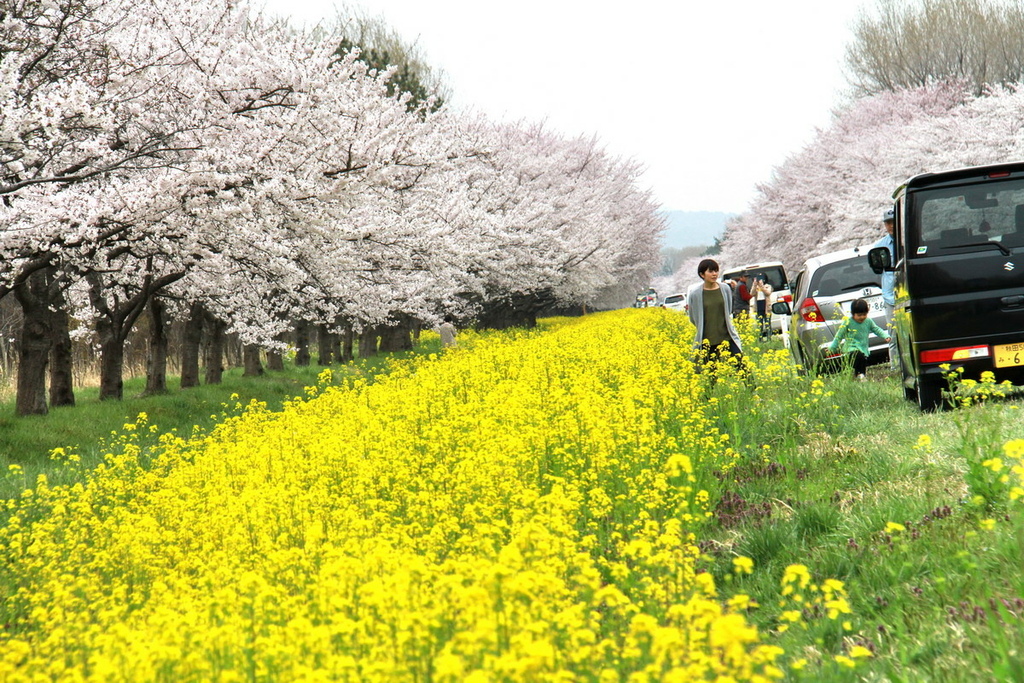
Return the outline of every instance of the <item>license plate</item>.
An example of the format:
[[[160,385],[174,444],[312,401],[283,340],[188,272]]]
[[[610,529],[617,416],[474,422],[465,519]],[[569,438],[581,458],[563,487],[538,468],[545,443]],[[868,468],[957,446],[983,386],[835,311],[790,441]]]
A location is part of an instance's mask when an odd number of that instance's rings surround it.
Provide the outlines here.
[[[1000,368],[1024,365],[1024,343],[1016,343],[1018,344],[997,345],[993,347],[995,359],[994,362],[995,366]]]
[[[869,316],[873,317],[877,313],[884,313],[885,310],[883,296],[873,296],[871,297],[866,297],[865,300],[869,308]],[[848,301],[841,304],[844,316],[851,316],[850,310],[852,301]]]

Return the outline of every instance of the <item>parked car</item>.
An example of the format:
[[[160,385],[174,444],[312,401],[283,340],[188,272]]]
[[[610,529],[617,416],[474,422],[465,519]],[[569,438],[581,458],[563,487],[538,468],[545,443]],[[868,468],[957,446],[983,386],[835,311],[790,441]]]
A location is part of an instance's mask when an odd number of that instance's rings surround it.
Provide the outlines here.
[[[773,313],[790,316],[788,333],[790,354],[796,363],[813,372],[829,371],[839,368],[841,356],[830,352],[829,348],[844,317],[849,317],[851,303],[858,298],[864,298],[869,306],[869,317],[884,330],[886,324],[884,304],[881,294],[880,276],[872,271],[867,258],[869,247],[859,247],[830,253],[808,259],[794,281],[792,308],[786,301],[773,304]],[[872,334],[869,338],[869,364],[888,360],[888,343]]]
[[[647,291],[637,295],[634,305],[634,307],[643,308],[656,306],[658,297],[656,290],[650,287]]]
[[[664,308],[682,311],[685,311],[686,307],[686,293],[675,293],[677,294],[672,294],[665,297],[661,305]]]
[[[895,294],[894,326],[905,397],[927,411],[949,406],[942,391],[947,387],[943,366],[962,369],[963,378],[979,380],[983,373],[991,372],[995,381],[1024,385],[1024,161],[914,176],[895,192],[894,259],[885,247],[870,250],[869,261],[874,271],[894,270]]]
[[[773,292],[767,304],[769,312],[773,303],[781,301],[791,302],[790,286],[783,263],[777,262],[771,262],[757,263],[723,269],[720,277],[722,281],[730,280],[737,281],[740,276],[749,275],[752,279],[756,277],[762,278],[772,287]],[[773,332],[779,333],[784,331],[787,320],[787,316],[771,313],[771,324]]]

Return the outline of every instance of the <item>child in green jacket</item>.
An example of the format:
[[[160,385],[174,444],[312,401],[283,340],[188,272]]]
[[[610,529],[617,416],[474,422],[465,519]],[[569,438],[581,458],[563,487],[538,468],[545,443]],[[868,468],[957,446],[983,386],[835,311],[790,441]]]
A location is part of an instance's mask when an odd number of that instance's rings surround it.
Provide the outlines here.
[[[868,319],[869,306],[864,299],[855,299],[851,305],[851,316],[844,319],[836,333],[835,337],[829,347],[830,351],[834,353],[838,350],[851,356],[854,376],[864,382],[869,350],[868,339],[872,332],[877,336],[890,342],[891,337],[872,320]]]

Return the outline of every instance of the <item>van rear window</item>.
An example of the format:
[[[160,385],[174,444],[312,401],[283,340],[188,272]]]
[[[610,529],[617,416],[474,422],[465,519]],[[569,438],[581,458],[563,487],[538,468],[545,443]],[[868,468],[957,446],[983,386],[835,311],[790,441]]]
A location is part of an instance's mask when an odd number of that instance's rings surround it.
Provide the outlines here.
[[[946,188],[926,189],[914,192],[910,198],[914,203],[916,223],[910,227],[907,237],[907,253],[910,258],[916,258],[984,249],[1009,249],[1024,246],[1024,178],[1011,178],[1001,181],[989,180],[983,183]]]

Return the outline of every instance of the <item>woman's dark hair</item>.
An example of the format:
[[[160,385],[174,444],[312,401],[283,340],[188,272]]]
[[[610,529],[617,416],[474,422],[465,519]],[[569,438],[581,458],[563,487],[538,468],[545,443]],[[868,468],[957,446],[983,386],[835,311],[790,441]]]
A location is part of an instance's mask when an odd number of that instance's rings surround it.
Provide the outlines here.
[[[855,299],[851,304],[851,314],[868,313],[869,309],[868,303],[863,299]]]
[[[702,277],[705,272],[709,270],[720,271],[719,264],[715,260],[711,259],[703,259],[699,264],[697,269],[698,275]]]

